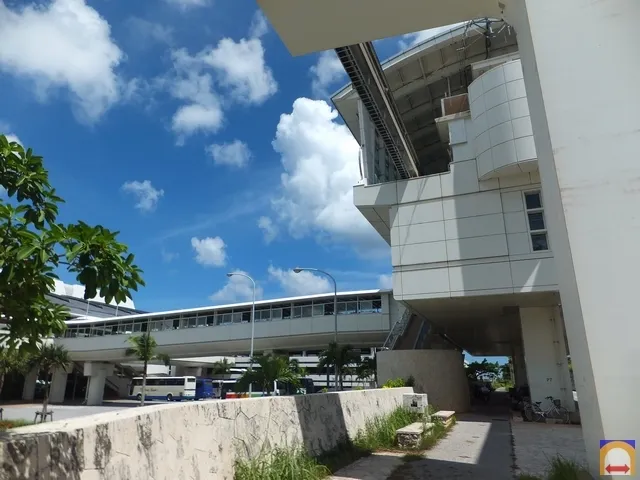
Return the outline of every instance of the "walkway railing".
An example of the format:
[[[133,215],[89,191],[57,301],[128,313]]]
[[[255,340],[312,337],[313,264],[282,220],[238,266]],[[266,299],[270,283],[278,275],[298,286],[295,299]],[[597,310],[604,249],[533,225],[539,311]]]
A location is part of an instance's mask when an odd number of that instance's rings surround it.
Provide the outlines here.
[[[410,321],[412,316],[412,312],[408,309],[406,309],[400,319],[394,324],[387,337],[383,345],[383,349],[392,350],[394,347],[397,341],[404,333]]]

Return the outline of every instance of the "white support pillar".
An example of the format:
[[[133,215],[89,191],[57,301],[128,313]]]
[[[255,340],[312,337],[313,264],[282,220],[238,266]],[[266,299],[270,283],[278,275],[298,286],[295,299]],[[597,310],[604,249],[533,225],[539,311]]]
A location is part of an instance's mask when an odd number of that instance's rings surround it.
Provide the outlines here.
[[[520,313],[527,377],[532,401],[538,401],[546,403],[545,398],[550,395],[555,399],[560,399],[564,407],[572,411],[576,409],[573,399],[573,393],[567,380],[569,372],[564,339],[564,333],[560,338],[558,334],[557,321],[558,311],[557,307],[534,307],[530,308],[521,308]]]
[[[640,161],[640,91],[636,82],[640,72],[636,42],[640,4],[637,0],[611,0],[604,2],[585,0],[513,0],[505,2],[505,18],[516,28],[536,146],[551,247],[554,254],[580,409],[588,463],[593,476],[599,475],[599,440],[636,439],[640,428],[637,400],[640,396],[640,371],[637,367],[639,326],[637,311],[640,232]]]
[[[84,364],[84,375],[89,377],[87,387],[86,405],[101,405],[103,401],[106,377],[113,375],[114,365],[103,363],[88,362]]]
[[[57,369],[53,372],[49,394],[49,403],[63,403],[65,398],[65,394],[67,383],[67,378],[68,374],[67,370],[63,369]]]
[[[22,398],[25,401],[32,401],[34,400],[36,384],[38,379],[39,372],[39,368],[34,368],[25,375],[25,377]]]

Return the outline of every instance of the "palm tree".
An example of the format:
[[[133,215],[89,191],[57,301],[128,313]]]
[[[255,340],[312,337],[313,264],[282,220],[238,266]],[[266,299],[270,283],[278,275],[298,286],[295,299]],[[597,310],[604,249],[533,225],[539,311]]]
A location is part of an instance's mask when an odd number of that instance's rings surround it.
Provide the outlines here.
[[[143,362],[142,387],[141,391],[140,406],[144,406],[145,402],[145,396],[147,373],[147,369],[149,362],[156,360],[162,361],[166,367],[170,365],[170,358],[168,355],[156,352],[158,345],[154,337],[148,334],[138,336],[133,336],[128,338],[127,341],[131,346],[124,352],[128,356],[133,356]]]
[[[2,391],[6,374],[12,372],[23,372],[26,370],[28,362],[26,356],[17,348],[12,349],[5,346],[0,346],[0,395]]]
[[[212,374],[215,375],[224,376],[229,374],[233,365],[226,357],[221,360],[217,361],[213,363],[212,370]]]
[[[287,356],[281,355],[267,354],[263,355],[254,356],[251,360],[255,367],[246,371],[237,381],[237,387],[239,391],[247,391],[250,384],[256,384],[261,386],[262,391],[270,395],[275,382],[291,383],[294,387],[300,387],[300,368],[297,360],[290,360]]]
[[[354,348],[350,345],[339,345],[335,342],[331,342],[326,350],[320,353],[319,359],[318,368],[323,369],[328,367],[332,367],[337,370],[338,377],[337,382],[341,391],[343,388],[343,377],[352,371],[352,365],[360,362],[361,358],[360,353],[354,350]]]
[[[41,422],[45,421],[49,399],[50,389],[51,384],[50,377],[55,369],[66,369],[71,362],[70,354],[63,346],[50,343],[45,343],[29,358],[28,364],[30,368],[38,368],[38,371],[45,371],[45,378],[47,382],[45,392],[42,409]]]
[[[376,375],[377,377],[376,361],[375,357],[367,357],[361,359],[356,366],[356,370],[357,380],[363,381],[370,380],[372,376],[377,383]]]

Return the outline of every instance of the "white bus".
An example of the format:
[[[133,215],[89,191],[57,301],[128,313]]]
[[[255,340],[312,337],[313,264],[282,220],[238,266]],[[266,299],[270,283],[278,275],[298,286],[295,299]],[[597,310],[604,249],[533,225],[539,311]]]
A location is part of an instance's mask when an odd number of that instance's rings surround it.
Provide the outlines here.
[[[145,400],[165,400],[169,401],[178,400],[194,400],[196,395],[196,376],[171,377],[147,377],[146,381]],[[135,377],[130,386],[129,397],[133,399],[141,400],[142,394],[142,377]]]

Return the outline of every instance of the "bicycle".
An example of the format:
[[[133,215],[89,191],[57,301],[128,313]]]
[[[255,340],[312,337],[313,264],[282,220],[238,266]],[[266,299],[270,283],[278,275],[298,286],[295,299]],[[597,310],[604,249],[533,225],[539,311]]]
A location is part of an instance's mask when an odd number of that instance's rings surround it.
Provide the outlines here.
[[[549,401],[550,404],[548,408],[544,409],[541,406],[542,402],[524,402],[523,409],[523,416],[528,421],[537,422],[551,418],[556,418],[561,419],[563,423],[567,424],[571,423],[570,414],[566,408],[557,404],[555,399],[551,396],[548,396],[544,398]]]

